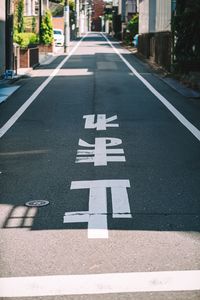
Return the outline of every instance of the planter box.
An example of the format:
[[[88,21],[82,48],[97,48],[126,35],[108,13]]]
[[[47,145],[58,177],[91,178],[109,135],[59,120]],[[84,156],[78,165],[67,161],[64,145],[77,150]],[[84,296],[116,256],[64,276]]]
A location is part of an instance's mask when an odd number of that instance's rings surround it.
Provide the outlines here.
[[[37,47],[33,47],[35,48],[20,49],[20,68],[28,68],[33,67],[39,64],[39,48]]]
[[[46,45],[40,44],[39,47],[39,52],[41,53],[45,53],[45,54],[54,52],[54,45],[53,44],[51,45]]]

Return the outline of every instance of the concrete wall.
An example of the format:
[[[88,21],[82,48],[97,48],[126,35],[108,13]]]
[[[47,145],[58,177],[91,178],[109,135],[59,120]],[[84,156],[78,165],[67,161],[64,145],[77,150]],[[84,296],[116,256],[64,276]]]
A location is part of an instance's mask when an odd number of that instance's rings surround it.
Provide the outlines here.
[[[5,1],[7,0],[1,0],[0,3],[0,76],[5,70],[5,23],[6,19],[5,12]]]
[[[150,13],[149,4],[149,0],[139,0],[139,34],[148,33],[149,31],[149,11]]]
[[[157,0],[156,11],[156,32],[165,31],[171,31],[171,0],[164,0],[166,1],[161,0]]]
[[[139,33],[141,34],[151,32],[171,31],[171,0],[139,0]]]

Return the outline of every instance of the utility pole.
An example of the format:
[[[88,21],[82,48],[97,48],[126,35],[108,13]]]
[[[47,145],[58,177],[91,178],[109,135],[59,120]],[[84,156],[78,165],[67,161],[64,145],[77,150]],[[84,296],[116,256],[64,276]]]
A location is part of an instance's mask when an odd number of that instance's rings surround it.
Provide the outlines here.
[[[7,0],[6,3],[6,71],[9,71],[13,73],[13,17],[12,4],[12,0]]]
[[[79,34],[79,29],[80,23],[79,25],[80,21],[80,0],[76,0],[75,2],[76,14],[76,35],[78,38]]]
[[[42,17],[42,0],[39,0],[39,40],[41,44],[41,31]]]
[[[64,9],[64,53],[68,53],[67,52],[69,48],[70,38],[70,17],[69,4],[69,0],[65,0]]]

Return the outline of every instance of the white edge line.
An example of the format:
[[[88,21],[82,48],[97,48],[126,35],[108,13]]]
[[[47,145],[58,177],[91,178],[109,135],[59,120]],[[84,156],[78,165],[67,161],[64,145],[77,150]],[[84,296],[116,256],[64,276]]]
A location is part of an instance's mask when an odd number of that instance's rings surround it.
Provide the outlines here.
[[[70,52],[69,55],[64,58],[61,62],[49,76],[36,90],[25,102],[12,116],[0,129],[0,138],[10,129],[19,118],[26,110],[31,104],[39,95],[50,82],[56,75],[62,67],[69,59],[79,46],[80,44],[87,35],[86,33],[76,45]]]
[[[200,131],[190,122],[174,107],[171,103],[154,88],[146,79],[139,74],[136,70],[121,54],[113,45],[109,39],[102,33],[101,32],[102,35],[113,49],[116,53],[127,66],[134,75],[155,95],[171,113],[196,137],[200,142]]]
[[[96,294],[123,293],[146,292],[157,292],[188,291],[196,291],[200,290],[200,270],[191,270],[187,271],[175,271],[153,272],[114,273],[100,274],[76,275],[64,275],[46,276],[24,277],[20,277],[0,278],[0,297],[19,297],[67,295]]]

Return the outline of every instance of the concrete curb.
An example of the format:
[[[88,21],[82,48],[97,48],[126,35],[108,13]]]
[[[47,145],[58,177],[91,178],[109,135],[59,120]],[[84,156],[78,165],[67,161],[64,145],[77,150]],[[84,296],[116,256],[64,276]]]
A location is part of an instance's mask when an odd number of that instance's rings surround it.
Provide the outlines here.
[[[193,98],[197,99],[200,98],[200,92],[191,88],[188,87],[182,83],[178,80],[174,78],[169,76],[171,74],[167,72],[161,67],[160,66],[153,63],[149,60],[145,58],[143,58],[139,53],[138,55],[137,49],[129,46],[127,46],[122,43],[121,42],[121,46],[126,49],[133,54],[143,63],[149,66],[155,75],[164,82],[170,87],[178,92],[178,93],[187,98]]]

